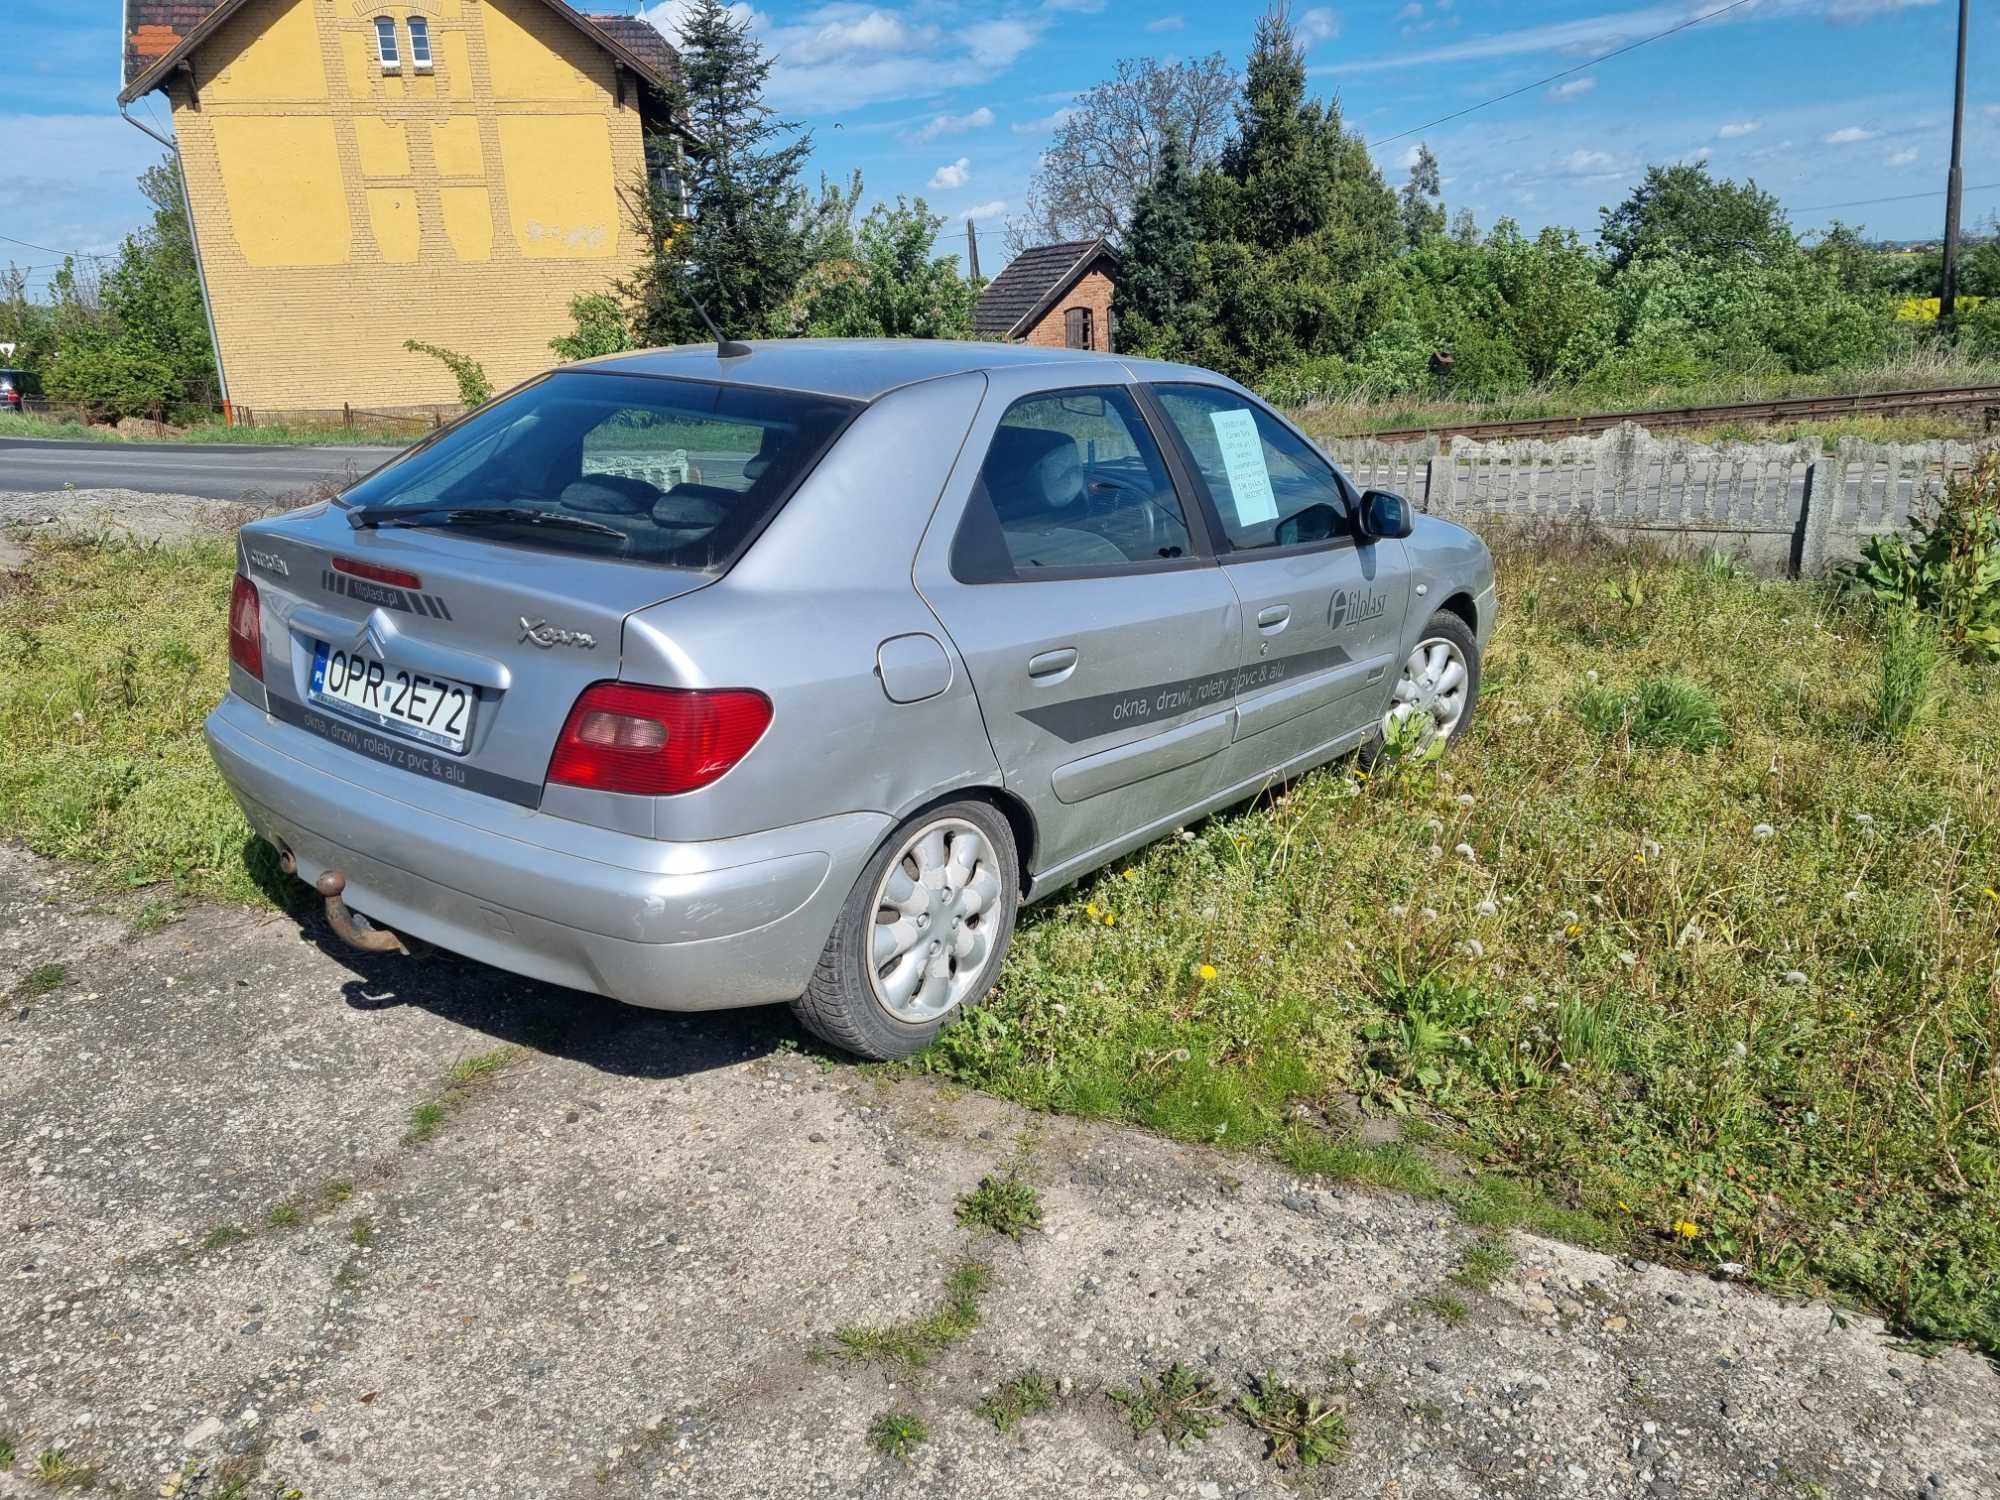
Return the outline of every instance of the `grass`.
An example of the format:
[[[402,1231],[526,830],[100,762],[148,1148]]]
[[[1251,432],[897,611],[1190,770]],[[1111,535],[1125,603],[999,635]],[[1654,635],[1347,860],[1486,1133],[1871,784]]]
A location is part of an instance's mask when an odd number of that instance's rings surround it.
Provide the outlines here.
[[[868,1440],[879,1453],[907,1464],[917,1448],[930,1439],[927,1425],[915,1414],[900,1410],[889,1410],[875,1417],[868,1431]]]
[[[1441,1292],[1427,1295],[1417,1300],[1413,1305],[1420,1310],[1428,1313],[1449,1326],[1460,1326],[1468,1319],[1470,1310],[1464,1300],[1455,1294]]]
[[[1457,1285],[1475,1292],[1486,1292],[1515,1265],[1515,1258],[1504,1242],[1494,1238],[1485,1238],[1477,1242],[1465,1252],[1450,1278]]]
[[[0,1472],[6,1472],[12,1468],[16,1454],[16,1446],[12,1436],[0,1432]]]
[[[1004,1383],[974,1406],[975,1414],[990,1422],[1000,1434],[1005,1435],[1028,1417],[1045,1413],[1053,1409],[1057,1398],[1056,1384],[1040,1371],[1032,1369]]]
[[[524,1055],[520,1048],[508,1046],[492,1049],[460,1060],[448,1071],[438,1094],[412,1108],[406,1139],[407,1144],[422,1144],[432,1139],[452,1115],[470,1101],[481,1087],[497,1073]]]
[[[1267,1371],[1255,1379],[1251,1392],[1238,1399],[1239,1415],[1266,1439],[1266,1457],[1282,1469],[1314,1469],[1339,1460],[1348,1452],[1349,1436],[1344,1406],[1329,1393],[1314,1393],[1295,1388]]]
[[[1227,1403],[1213,1380],[1176,1361],[1156,1377],[1141,1377],[1135,1387],[1107,1392],[1108,1397],[1120,1409],[1136,1440],[1156,1431],[1169,1445],[1186,1448],[1209,1437],[1227,1415]]]
[[[980,1261],[965,1260],[951,1270],[940,1302],[915,1318],[884,1326],[847,1325],[833,1331],[830,1345],[815,1345],[812,1354],[817,1359],[835,1358],[854,1363],[877,1363],[911,1369],[923,1368],[944,1351],[967,1338],[981,1322],[980,1300],[991,1280],[990,1268]]]
[[[246,427],[210,422],[179,429],[160,440],[141,434],[124,434],[113,428],[86,425],[73,420],[8,414],[0,416],[0,438],[20,438],[122,442],[164,441],[207,444],[222,443],[269,446],[381,446],[398,449],[430,433],[429,424],[391,427],[351,426],[307,427],[278,425]]]
[[[1717,405],[1922,388],[2000,384],[2000,364],[1928,354],[1886,360],[1868,368],[1831,371],[1817,376],[1726,376],[1690,385],[1667,386],[1618,394],[1572,389],[1539,389],[1486,400],[1458,401],[1417,397],[1373,399],[1365,392],[1270,391],[1314,437],[1363,436],[1373,432],[1463,424]],[[1783,441],[1850,436],[1877,441],[1912,441],[1977,434],[1980,416],[1923,412],[1905,416],[1843,416],[1816,421],[1761,424],[1733,423],[1675,432],[1671,435],[1706,441]]]
[[[96,1472],[93,1467],[75,1460],[63,1448],[47,1448],[37,1455],[34,1477],[39,1484],[49,1489],[87,1489],[95,1483]]]
[[[225,1224],[210,1230],[200,1243],[200,1250],[206,1252],[220,1251],[253,1238],[251,1232],[237,1225]]]
[[[1043,1223],[1038,1191],[1012,1174],[999,1178],[989,1174],[972,1190],[957,1199],[955,1212],[958,1222],[969,1227],[982,1227],[1018,1241],[1027,1230],[1041,1230]]]
[[[10,999],[17,1002],[26,1002],[41,998],[59,988],[67,978],[67,967],[58,961],[38,965],[30,970],[17,981],[10,993]]]
[[[1875,612],[1823,586],[1759,581],[1730,570],[1556,538],[1495,540],[1505,615],[1487,655],[1479,717],[1443,766],[1366,779],[1340,763],[1250,807],[1212,818],[1025,915],[994,996],[922,1057],[920,1068],[1039,1110],[1131,1122],[1179,1139],[1264,1152],[1300,1172],[1440,1197],[1478,1227],[1517,1227],[1695,1264],[1740,1261],[1759,1285],[1873,1306],[1906,1334],[2000,1350],[2000,1101],[1993,1086],[2000,987],[2000,748],[1990,716],[2000,670],[1940,659],[1924,714],[1896,739],[1876,731],[1883,647]],[[222,622],[232,564],[226,545],[157,550],[39,542],[28,582],[0,596],[0,835],[99,866],[111,882],[170,881],[189,894],[263,902],[260,857],[199,744],[200,716],[223,688]],[[1593,689],[1618,696],[1677,678],[1710,702],[1727,737],[1694,754],[1685,735],[1606,734],[1580,711]],[[1346,1100],[1428,1129],[1430,1139],[1369,1147],[1345,1133]]]

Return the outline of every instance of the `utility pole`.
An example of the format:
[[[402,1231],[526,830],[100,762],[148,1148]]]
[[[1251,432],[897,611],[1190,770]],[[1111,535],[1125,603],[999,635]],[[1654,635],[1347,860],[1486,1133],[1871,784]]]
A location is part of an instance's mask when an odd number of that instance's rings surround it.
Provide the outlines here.
[[[1957,257],[1960,232],[1962,188],[1962,144],[1970,0],[1959,0],[1955,103],[1947,197],[1945,235],[1940,296],[1940,321],[1948,323],[1954,316],[1957,288]]]
[[[980,278],[979,256],[975,221],[968,217],[966,223],[968,251],[968,280],[975,282]]]

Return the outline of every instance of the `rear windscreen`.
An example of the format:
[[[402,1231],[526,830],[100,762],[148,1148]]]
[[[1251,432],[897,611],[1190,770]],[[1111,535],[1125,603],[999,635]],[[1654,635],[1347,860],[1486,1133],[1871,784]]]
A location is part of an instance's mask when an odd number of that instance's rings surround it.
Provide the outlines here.
[[[351,487],[343,498],[348,505],[387,515],[402,510],[517,508],[595,524],[576,527],[533,523],[482,526],[479,535],[539,547],[701,569],[724,568],[761,531],[859,408],[856,404],[813,395],[659,377],[574,371],[553,373],[481,410],[437,438]]]

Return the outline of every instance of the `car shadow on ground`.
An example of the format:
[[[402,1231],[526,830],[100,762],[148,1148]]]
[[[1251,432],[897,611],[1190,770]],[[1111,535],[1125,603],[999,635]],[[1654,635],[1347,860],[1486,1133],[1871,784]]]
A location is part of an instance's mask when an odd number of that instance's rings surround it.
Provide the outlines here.
[[[315,912],[303,920],[300,935],[352,976],[339,985],[343,1000],[355,1010],[377,1011],[412,1005],[462,1029],[617,1076],[657,1080],[685,1077],[744,1063],[789,1045],[816,1052],[783,1006],[684,1013],[648,1009],[529,979],[426,945],[414,944],[415,956],[368,954],[345,945]]]

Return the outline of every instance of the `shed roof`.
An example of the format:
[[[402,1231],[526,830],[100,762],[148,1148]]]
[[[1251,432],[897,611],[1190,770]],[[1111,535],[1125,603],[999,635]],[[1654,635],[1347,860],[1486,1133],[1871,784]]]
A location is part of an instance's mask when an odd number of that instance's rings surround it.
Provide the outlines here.
[[[1009,337],[1024,332],[1089,269],[1101,255],[1117,256],[1106,240],[1102,238],[1057,243],[1029,248],[1020,253],[982,293],[974,312],[975,331],[985,337]]]

